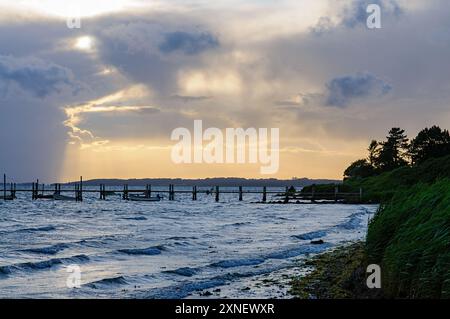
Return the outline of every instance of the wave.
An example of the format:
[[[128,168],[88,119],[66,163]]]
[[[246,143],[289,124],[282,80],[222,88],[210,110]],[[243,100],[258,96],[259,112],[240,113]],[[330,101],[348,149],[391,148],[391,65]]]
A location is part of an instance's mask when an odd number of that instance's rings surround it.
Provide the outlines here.
[[[136,217],[123,217],[122,219],[126,220],[130,220],[141,221],[147,220],[147,218],[143,216],[138,216]]]
[[[243,266],[249,266],[258,265],[264,262],[266,260],[263,258],[242,258],[244,259],[226,260],[225,260],[214,263],[211,264],[212,267],[229,268]]]
[[[196,274],[198,271],[197,269],[188,267],[183,267],[181,268],[180,268],[173,270],[164,271],[164,273],[175,274],[179,275],[181,276],[190,277]]]
[[[8,275],[19,271],[24,271],[26,272],[31,271],[42,270],[54,267],[54,266],[63,264],[78,263],[89,261],[89,257],[85,255],[78,255],[74,256],[65,258],[56,258],[42,261],[34,262],[30,262],[14,264],[12,265],[0,266],[0,274]]]
[[[131,255],[159,255],[164,249],[164,247],[162,246],[154,246],[152,247],[145,248],[139,249],[140,248],[126,249],[119,249],[118,252],[121,253]]]
[[[42,232],[53,231],[57,229],[54,226],[50,225],[49,226],[45,226],[33,228],[26,228],[18,230],[18,232]]]
[[[343,223],[336,226],[336,228],[340,229],[351,230],[355,229],[359,227],[362,221],[361,217],[367,215],[368,212],[364,210],[362,211],[361,211],[351,214],[346,222]]]
[[[54,255],[63,250],[69,247],[69,245],[64,243],[60,243],[54,245],[45,247],[31,248],[22,250],[22,251],[34,253],[39,254],[43,254]]]
[[[327,235],[327,232],[323,230],[318,230],[320,231],[315,231],[293,236],[292,237],[302,240],[310,240],[323,237]]]
[[[92,282],[82,285],[93,289],[103,289],[105,288],[123,285],[129,284],[123,276],[117,276],[119,277],[115,277],[107,278]]]

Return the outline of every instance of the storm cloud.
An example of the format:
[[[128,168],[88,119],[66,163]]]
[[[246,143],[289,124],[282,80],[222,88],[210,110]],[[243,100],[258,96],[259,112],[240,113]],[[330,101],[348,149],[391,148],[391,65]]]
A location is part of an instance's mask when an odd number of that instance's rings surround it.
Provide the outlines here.
[[[22,58],[18,58],[10,56],[4,56],[0,55],[0,92],[4,95],[8,94],[9,89],[13,89],[12,86],[17,86],[21,89],[28,92],[37,97],[42,98],[54,93],[59,93],[65,88],[71,89],[72,91],[77,90],[77,85],[74,80],[73,73],[68,69],[53,63],[42,60],[34,57]]]
[[[385,95],[391,91],[392,87],[382,80],[369,73],[359,74],[352,76],[346,76],[334,78],[327,84],[328,94],[326,101],[327,106],[345,107],[349,105],[354,99]]]
[[[165,53],[170,53],[179,51],[189,55],[198,54],[205,51],[209,49],[215,48],[219,46],[219,42],[217,38],[210,34],[205,32],[201,33],[189,33],[181,31],[176,31],[164,35],[164,40],[159,46],[160,50]]]

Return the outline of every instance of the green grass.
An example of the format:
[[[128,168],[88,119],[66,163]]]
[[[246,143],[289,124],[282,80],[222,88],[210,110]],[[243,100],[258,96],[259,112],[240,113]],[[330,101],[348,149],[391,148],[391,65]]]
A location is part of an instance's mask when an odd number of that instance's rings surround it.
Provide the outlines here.
[[[385,203],[370,224],[367,240],[367,251],[369,262],[380,264],[382,271],[382,282],[385,296],[395,298],[450,298],[450,179],[442,179],[431,185],[420,183],[408,188],[403,188],[395,192],[391,200]]]

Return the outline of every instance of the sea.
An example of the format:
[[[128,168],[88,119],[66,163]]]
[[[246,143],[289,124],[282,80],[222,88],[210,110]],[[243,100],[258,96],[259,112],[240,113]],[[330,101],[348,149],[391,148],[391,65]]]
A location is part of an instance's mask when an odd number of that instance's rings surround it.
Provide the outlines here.
[[[164,198],[159,202],[135,202],[122,200],[120,194],[108,196],[106,200],[99,200],[99,193],[86,193],[82,202],[44,200],[31,201],[31,193],[18,193],[15,201],[0,201],[0,298],[130,298],[134,299],[213,298],[290,298],[289,282],[293,276],[300,276],[307,272],[303,262],[315,255],[365,238],[369,221],[377,210],[377,205],[313,204],[260,204],[261,194],[244,194],[244,201],[238,201],[238,194],[221,194],[219,203],[212,195],[198,194],[198,200],[193,202],[191,193],[176,194],[174,202]],[[158,188],[153,188],[152,196],[157,194]],[[284,189],[268,188],[269,192]],[[267,200],[276,199],[272,193]]]

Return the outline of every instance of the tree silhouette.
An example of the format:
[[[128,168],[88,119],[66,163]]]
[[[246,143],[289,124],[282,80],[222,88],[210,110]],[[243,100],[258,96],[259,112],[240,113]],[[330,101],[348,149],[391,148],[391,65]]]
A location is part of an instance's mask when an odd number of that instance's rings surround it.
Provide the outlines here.
[[[352,178],[356,178],[358,177],[363,178],[371,176],[373,176],[375,172],[374,168],[366,159],[362,159],[352,163],[345,171],[344,174],[344,179]]]
[[[378,141],[374,140],[372,140],[369,146],[368,151],[369,151],[368,162],[371,164],[369,165],[375,166],[375,163],[380,151],[379,148],[380,144]]]
[[[433,126],[430,128],[426,128],[419,132],[416,138],[412,140],[409,150],[409,154],[411,158],[413,164],[419,164],[431,158],[441,157],[446,155],[450,155],[450,135],[448,130],[443,130],[437,126]]]
[[[404,166],[408,165],[406,158],[407,151],[409,146],[408,143],[408,139],[405,133],[405,131],[399,128],[392,128],[389,132],[389,134],[386,141],[380,143],[381,147],[374,161],[375,167],[381,171],[381,172],[388,171]]]

